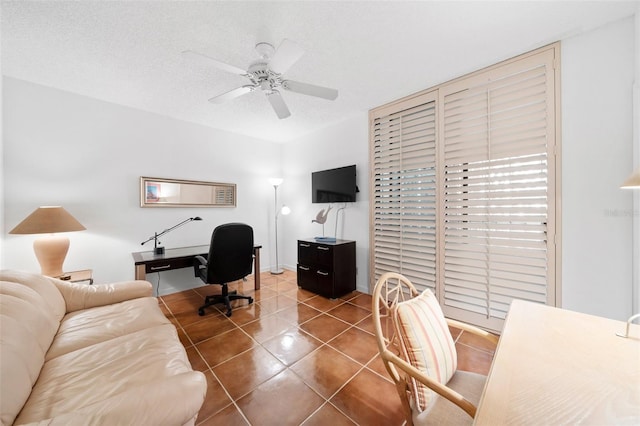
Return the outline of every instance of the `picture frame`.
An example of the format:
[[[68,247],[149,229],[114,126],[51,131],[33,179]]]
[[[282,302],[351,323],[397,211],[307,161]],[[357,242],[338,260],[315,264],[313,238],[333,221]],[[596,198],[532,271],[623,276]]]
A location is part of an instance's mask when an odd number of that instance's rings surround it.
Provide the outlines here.
[[[236,207],[236,184],[204,181],[150,177],[141,176],[140,179],[140,207]]]

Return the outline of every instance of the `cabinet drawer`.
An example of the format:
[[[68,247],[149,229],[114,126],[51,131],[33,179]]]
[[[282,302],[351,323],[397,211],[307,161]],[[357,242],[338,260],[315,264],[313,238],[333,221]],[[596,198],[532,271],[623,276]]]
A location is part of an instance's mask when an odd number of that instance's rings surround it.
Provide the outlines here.
[[[315,272],[316,278],[317,288],[316,292],[325,297],[330,298],[334,298],[334,283],[333,274],[325,270],[320,269],[316,269]]]
[[[317,282],[316,271],[311,267],[306,265],[298,264],[297,271],[297,277],[298,285],[304,289],[311,291],[316,292],[318,288]]]
[[[174,269],[193,267],[193,259],[187,258],[173,258],[171,259],[161,259],[151,262],[146,263],[145,268],[145,273],[151,273]]]
[[[331,267],[333,264],[333,247],[325,245],[315,245],[316,259],[316,264]]]
[[[315,262],[316,255],[314,245],[310,243],[306,242],[298,241],[298,262],[305,264],[311,264]]]

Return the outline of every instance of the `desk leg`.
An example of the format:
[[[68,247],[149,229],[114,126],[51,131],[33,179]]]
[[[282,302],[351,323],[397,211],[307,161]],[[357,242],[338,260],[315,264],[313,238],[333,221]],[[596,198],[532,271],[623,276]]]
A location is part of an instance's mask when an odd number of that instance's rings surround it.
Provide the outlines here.
[[[136,265],[135,268],[135,279],[138,280],[145,280],[146,278],[146,269],[145,265]]]
[[[254,289],[259,291],[260,287],[260,249],[254,249]]]

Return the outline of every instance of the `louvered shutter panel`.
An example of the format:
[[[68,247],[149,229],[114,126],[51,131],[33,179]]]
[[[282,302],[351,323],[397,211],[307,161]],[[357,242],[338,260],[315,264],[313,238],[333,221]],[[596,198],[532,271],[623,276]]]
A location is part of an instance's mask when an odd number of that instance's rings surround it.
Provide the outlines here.
[[[517,298],[556,306],[556,284],[556,185],[556,103],[559,97],[555,83],[559,71],[555,66],[560,44],[555,44],[375,109],[370,112],[371,222],[371,276],[374,283],[383,272],[393,271],[405,274],[417,287],[433,289],[447,316],[499,331],[512,300]]]
[[[442,233],[441,280],[443,287],[440,293],[444,314],[490,328],[499,329],[513,298],[555,304],[554,294],[553,241],[549,241],[549,224],[553,217],[553,182],[549,175],[554,146],[555,114],[553,99],[553,51],[542,53],[443,87],[440,91],[439,103],[441,114],[442,195],[441,204]]]
[[[400,272],[408,278],[419,288],[435,288],[436,272],[436,201],[435,197],[436,179],[435,148],[436,132],[436,107],[434,94],[412,100],[411,105],[400,111],[375,117],[371,120],[372,148],[371,156],[372,178],[372,270],[375,281],[382,274],[389,271]]]

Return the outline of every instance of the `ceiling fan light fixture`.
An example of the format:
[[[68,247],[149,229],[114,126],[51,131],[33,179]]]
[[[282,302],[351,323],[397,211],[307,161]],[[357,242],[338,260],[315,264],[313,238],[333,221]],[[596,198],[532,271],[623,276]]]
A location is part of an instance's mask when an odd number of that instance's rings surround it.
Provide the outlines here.
[[[269,43],[265,42],[260,42],[255,45],[255,49],[258,54],[259,54],[261,58],[266,59],[268,59],[274,55],[275,49],[273,45]]]

